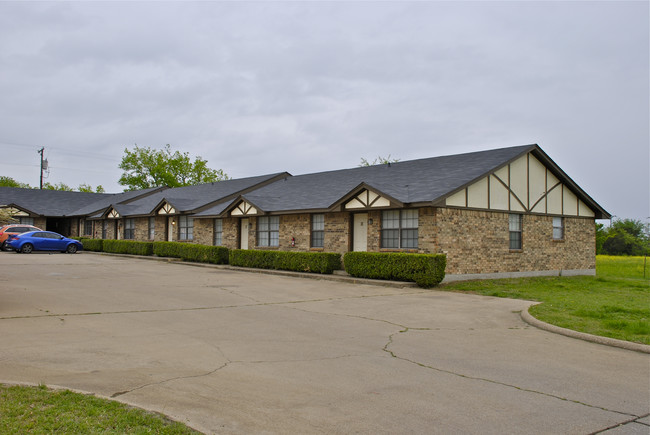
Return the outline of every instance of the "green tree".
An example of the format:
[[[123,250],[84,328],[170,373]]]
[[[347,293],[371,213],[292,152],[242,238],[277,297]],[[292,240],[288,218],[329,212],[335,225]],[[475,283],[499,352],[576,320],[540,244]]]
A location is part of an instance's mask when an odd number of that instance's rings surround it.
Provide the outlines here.
[[[31,188],[28,184],[19,182],[10,177],[6,176],[0,176],[0,186],[9,187],[27,188]]]
[[[603,230],[604,235],[599,236],[597,227],[597,253],[609,255],[632,255],[637,256],[650,254],[650,250],[647,227],[642,221],[630,219],[614,220],[608,229]],[[601,246],[598,242],[602,242]]]
[[[391,158],[391,157],[390,153],[387,157],[378,156],[371,162],[370,162],[366,159],[362,157],[361,160],[361,164],[360,162],[359,167],[365,167],[374,165],[385,164],[395,163],[400,161],[400,159]]]
[[[177,187],[226,180],[230,178],[220,169],[214,170],[207,167],[207,161],[198,156],[192,163],[188,153],[172,152],[171,147],[168,143],[163,149],[158,150],[147,147],[140,147],[136,145],[133,151],[126,149],[119,167],[124,171],[118,182],[129,190],[135,190],[162,186]]]
[[[79,192],[96,193],[105,193],[105,190],[102,185],[98,185],[94,191],[92,186],[88,184],[83,183],[79,185],[78,190]]]
[[[74,189],[62,182],[61,182],[54,184],[47,182],[43,184],[43,189],[49,190],[68,191],[73,191]]]

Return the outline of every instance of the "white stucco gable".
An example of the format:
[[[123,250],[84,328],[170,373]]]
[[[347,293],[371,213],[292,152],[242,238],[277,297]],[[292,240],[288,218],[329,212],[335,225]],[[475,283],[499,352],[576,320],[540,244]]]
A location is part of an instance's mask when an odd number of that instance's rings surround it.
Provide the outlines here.
[[[525,212],[568,216],[595,217],[594,211],[583,202],[575,193],[532,154],[528,153],[488,175],[447,197],[445,201],[445,206],[494,210],[514,212]]]

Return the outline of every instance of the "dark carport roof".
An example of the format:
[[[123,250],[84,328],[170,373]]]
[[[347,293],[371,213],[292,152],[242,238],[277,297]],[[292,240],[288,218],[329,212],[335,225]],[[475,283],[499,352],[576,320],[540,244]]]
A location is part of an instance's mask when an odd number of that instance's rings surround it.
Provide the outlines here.
[[[44,189],[29,189],[5,187],[0,187],[0,206],[15,206],[41,216],[52,216],[59,217],[75,215],[75,211],[91,203],[112,197],[112,194],[92,193],[68,191],[60,191]]]

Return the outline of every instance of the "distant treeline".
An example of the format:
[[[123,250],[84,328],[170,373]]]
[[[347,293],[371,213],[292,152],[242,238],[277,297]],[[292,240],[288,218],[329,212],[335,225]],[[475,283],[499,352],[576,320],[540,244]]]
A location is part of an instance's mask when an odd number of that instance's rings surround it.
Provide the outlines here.
[[[621,220],[614,220],[610,226],[606,227],[602,224],[597,224],[596,230],[597,254],[612,255],[624,255],[637,256],[650,255],[650,242],[648,225],[639,220],[627,219]]]

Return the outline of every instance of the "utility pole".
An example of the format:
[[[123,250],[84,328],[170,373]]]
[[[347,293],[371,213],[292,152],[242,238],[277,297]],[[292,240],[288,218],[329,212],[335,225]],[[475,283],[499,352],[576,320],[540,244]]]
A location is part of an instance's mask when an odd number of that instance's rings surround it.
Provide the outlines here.
[[[40,188],[42,191],[43,187],[43,170],[44,162],[43,157],[44,147],[43,147],[37,152],[39,153],[41,157],[40,166]]]

